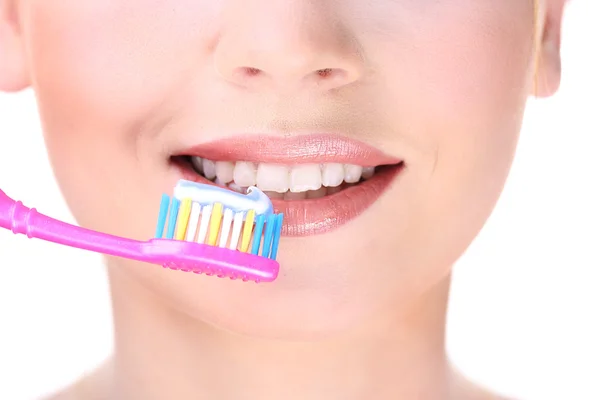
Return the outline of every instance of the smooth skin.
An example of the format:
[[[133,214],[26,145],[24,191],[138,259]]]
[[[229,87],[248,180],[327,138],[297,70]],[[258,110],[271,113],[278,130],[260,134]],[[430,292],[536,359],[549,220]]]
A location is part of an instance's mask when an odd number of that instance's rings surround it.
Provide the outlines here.
[[[0,91],[17,91],[31,87],[36,93],[49,155],[60,187],[76,219],[82,226],[137,239],[152,237],[160,194],[171,189],[179,176],[168,160],[174,149],[242,133],[294,134],[333,132],[364,141],[406,161],[406,169],[386,193],[364,214],[339,229],[314,237],[283,239],[280,252],[283,275],[273,284],[256,285],[177,273],[117,259],[108,259],[115,323],[115,356],[97,372],[55,397],[61,399],[215,399],[248,400],[479,399],[496,398],[465,382],[451,367],[444,352],[445,318],[452,266],[484,225],[503,189],[513,158],[528,96],[552,96],[560,84],[560,30],[565,0],[540,0],[536,20],[534,0],[118,0],[0,0]]]

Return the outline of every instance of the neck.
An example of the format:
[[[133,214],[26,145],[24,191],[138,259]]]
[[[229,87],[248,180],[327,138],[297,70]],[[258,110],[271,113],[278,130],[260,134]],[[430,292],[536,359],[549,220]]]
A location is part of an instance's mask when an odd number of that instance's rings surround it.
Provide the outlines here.
[[[142,398],[148,400],[171,398],[181,400],[202,398],[263,400],[278,399],[342,399],[346,400],[407,398],[444,399],[449,389],[449,370],[444,347],[445,316],[449,284],[449,278],[424,295],[408,308],[383,313],[364,327],[327,340],[310,342],[269,341],[239,336],[216,329],[170,307],[115,268],[110,270],[115,322],[115,353],[113,365],[112,399]]]

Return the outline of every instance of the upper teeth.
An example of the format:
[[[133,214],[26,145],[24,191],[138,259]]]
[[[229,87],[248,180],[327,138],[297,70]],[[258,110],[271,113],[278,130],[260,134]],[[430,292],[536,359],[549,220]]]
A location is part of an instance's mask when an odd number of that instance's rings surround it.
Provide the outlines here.
[[[216,162],[198,157],[192,157],[192,163],[197,172],[201,173],[209,180],[215,180],[221,184],[227,184],[232,183],[239,187],[257,186],[260,190],[280,193],[291,192],[295,193],[319,190],[322,187],[336,187],[344,183],[356,183],[362,178],[367,179],[373,176],[375,167],[362,167],[357,165],[333,163],[323,164],[303,164],[292,166],[246,162],[242,161],[238,162],[220,161]]]

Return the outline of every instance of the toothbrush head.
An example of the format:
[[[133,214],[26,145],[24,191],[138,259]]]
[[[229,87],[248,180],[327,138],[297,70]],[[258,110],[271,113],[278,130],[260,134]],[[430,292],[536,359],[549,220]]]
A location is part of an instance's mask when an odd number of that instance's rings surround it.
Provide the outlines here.
[[[162,196],[156,232],[156,239],[150,241],[147,252],[152,252],[154,258],[159,254],[170,254],[171,258],[166,258],[160,264],[169,268],[224,277],[261,282],[272,281],[277,277],[279,266],[276,260],[283,221],[283,214],[275,214],[270,200],[259,188],[251,187],[246,195],[215,186],[182,180],[177,184],[173,199],[166,194]]]

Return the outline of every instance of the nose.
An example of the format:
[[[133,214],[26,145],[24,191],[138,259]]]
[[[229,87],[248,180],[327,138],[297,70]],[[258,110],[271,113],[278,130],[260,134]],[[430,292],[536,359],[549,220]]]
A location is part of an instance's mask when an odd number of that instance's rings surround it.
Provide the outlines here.
[[[363,75],[363,58],[357,41],[346,26],[327,9],[330,2],[321,0],[234,0],[223,12],[223,21],[214,50],[215,69],[220,76],[231,83],[245,88],[257,90],[267,87],[288,88],[309,87],[324,91],[329,91],[353,83]]]

